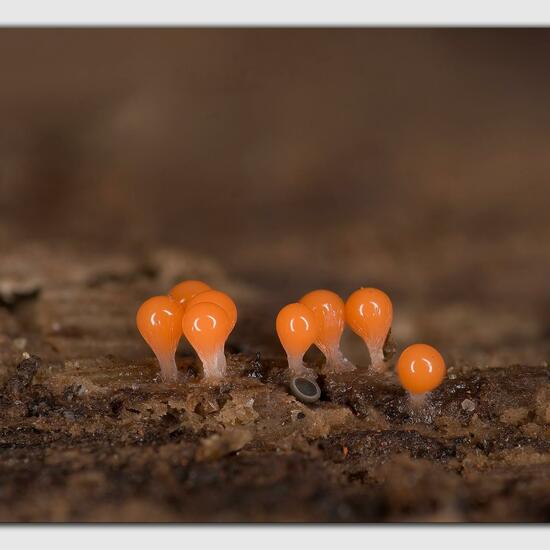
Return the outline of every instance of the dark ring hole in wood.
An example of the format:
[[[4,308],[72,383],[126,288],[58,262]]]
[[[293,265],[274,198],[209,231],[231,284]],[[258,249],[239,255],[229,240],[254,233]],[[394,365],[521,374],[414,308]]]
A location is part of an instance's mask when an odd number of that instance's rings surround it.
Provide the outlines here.
[[[316,396],[318,392],[318,388],[315,383],[311,382],[311,381],[304,378],[297,378],[294,382],[295,386],[299,392],[308,397],[312,397]]]

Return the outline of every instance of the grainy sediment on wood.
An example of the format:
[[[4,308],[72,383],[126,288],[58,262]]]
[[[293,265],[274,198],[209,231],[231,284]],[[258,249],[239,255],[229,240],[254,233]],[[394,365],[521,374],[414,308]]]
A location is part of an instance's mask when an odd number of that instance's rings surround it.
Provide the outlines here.
[[[272,330],[272,318],[262,318],[263,297],[257,289],[232,280],[214,266],[182,254],[163,252],[160,257],[92,257],[71,250],[54,254],[32,248],[2,264],[0,322],[0,521],[146,521],[161,522],[246,521],[368,522],[393,521],[547,521],[550,517],[550,367],[543,365],[490,366],[460,359],[451,361],[448,378],[432,395],[424,408],[415,412],[391,371],[385,376],[373,376],[364,368],[349,374],[319,377],[323,398],[313,406],[299,403],[288,391],[284,356],[266,337]],[[177,357],[181,381],[175,385],[160,384],[155,361],[134,327],[134,315],[140,301],[185,277],[203,277],[234,295],[239,306],[240,324],[228,347],[230,375],[220,387],[207,387],[199,380],[197,361],[184,345]],[[451,353],[471,358],[482,352],[457,343]]]

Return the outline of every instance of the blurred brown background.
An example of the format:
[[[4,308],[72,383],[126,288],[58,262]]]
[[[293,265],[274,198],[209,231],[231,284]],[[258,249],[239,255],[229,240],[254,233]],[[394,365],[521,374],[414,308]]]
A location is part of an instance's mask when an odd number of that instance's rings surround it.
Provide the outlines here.
[[[383,287],[393,296],[397,306],[394,333],[402,342],[419,338],[443,345],[464,360],[543,363],[550,350],[549,221],[550,127],[550,30],[480,29],[4,29],[0,30],[0,245],[9,253],[40,241],[53,255],[62,242],[107,254],[132,253],[163,247],[188,251],[215,263],[231,276],[255,288],[265,298],[265,316],[271,320],[277,307],[311,289],[328,285],[344,295],[360,285]]]

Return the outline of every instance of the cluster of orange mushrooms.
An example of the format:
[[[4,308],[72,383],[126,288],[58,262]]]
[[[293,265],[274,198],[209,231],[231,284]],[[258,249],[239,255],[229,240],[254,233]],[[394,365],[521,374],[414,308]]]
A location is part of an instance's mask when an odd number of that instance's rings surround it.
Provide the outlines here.
[[[315,370],[306,366],[302,360],[306,352],[314,343],[327,359],[322,369],[324,373],[341,373],[357,369],[340,351],[340,341],[346,323],[365,343],[369,353],[372,370],[379,373],[386,371],[383,348],[392,325],[393,309],[391,300],[383,291],[373,288],[360,288],[351,294],[345,303],[336,293],[328,290],[315,290],[305,295],[296,303],[289,304],[282,308],[276,319],[276,330],[288,359],[289,371],[293,380],[300,379],[314,383],[317,376]],[[217,384],[226,374],[225,342],[237,322],[237,309],[233,300],[226,294],[212,288],[202,281],[186,280],[173,287],[167,296],[156,296],[143,303],[137,313],[137,325],[140,332],[157,357],[163,382],[177,382],[176,351],[181,335],[185,336],[202,361],[204,381]],[[411,395],[422,397],[440,385],[446,374],[446,366],[441,354],[434,348],[425,344],[415,344],[406,348],[399,357],[396,369],[401,384]]]
[[[210,381],[220,380],[225,376],[227,367],[224,349],[225,343],[237,320],[237,309],[235,303],[227,294],[213,289],[202,281],[188,280],[180,283],[172,288],[167,296],[156,296],[149,299],[142,304],[137,313],[136,320],[139,331],[156,356],[160,365],[161,377],[164,382],[177,382],[177,367],[175,361],[175,355],[180,338],[184,335],[197,353],[203,364],[204,378]]]
[[[393,305],[387,294],[377,288],[360,288],[351,294],[345,303],[336,293],[328,290],[315,290],[305,295],[296,303],[289,304],[283,308],[277,316],[276,327],[279,338],[287,354],[289,367],[295,377],[315,379],[316,375],[314,371],[303,364],[303,356],[313,343],[323,353],[326,359],[323,369],[325,373],[339,373],[357,369],[340,351],[340,341],[346,323],[364,341],[369,353],[372,371],[381,373],[387,370],[383,349],[393,322]],[[446,367],[442,355],[434,348],[426,344],[415,344],[406,348],[399,357],[396,369],[401,384],[414,398],[415,403],[421,404],[426,394],[440,385],[446,375]]]

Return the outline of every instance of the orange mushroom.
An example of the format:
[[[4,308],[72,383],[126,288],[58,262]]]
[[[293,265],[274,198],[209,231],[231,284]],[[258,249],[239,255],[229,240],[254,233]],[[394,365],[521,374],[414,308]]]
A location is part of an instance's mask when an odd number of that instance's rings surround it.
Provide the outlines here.
[[[318,326],[318,332],[314,343],[325,356],[326,360],[324,370],[328,372],[338,372],[353,371],[355,367],[342,353],[340,349],[340,342],[345,323],[344,301],[335,293],[328,290],[314,290],[301,298],[299,302],[309,308],[315,316]]]
[[[198,355],[202,363],[205,381],[217,382],[226,375],[226,358],[224,352],[224,346],[231,329],[230,321],[224,309],[215,303],[201,302],[196,304],[188,305],[181,322],[181,327],[184,334]]]
[[[293,376],[300,376],[314,378],[315,374],[313,370],[305,366],[303,362],[303,357],[305,353],[314,342],[318,333],[318,324],[314,314],[308,307],[300,303],[291,303],[281,309],[276,319],[276,330],[282,345],[287,355],[289,368]]]
[[[385,371],[383,347],[392,324],[393,316],[393,307],[390,299],[383,291],[373,288],[361,288],[351,294],[345,305],[345,316],[347,322],[354,332],[363,339],[368,349],[373,369],[380,371]]]
[[[177,378],[177,367],[175,361],[175,354],[181,334],[182,306],[169,296],[157,296],[149,299],[140,306],[136,316],[137,327],[141,334],[156,356],[160,366],[162,381],[167,382],[175,382]]]
[[[176,285],[170,290],[169,295],[181,304],[185,309],[189,300],[191,300],[195,295],[205,291],[210,290],[210,286],[202,281],[196,280],[185,280]]]
[[[406,348],[401,354],[398,360],[396,369],[401,385],[412,394],[419,395],[432,391],[440,385],[445,377],[446,373],[446,367],[444,359],[438,350],[426,344],[415,344]]]
[[[221,307],[225,312],[229,321],[229,333],[232,331],[236,324],[237,320],[237,308],[234,302],[229,295],[218,290],[208,289],[197,294],[188,301],[187,307],[191,307],[199,303],[205,303],[203,302],[213,303]]]

